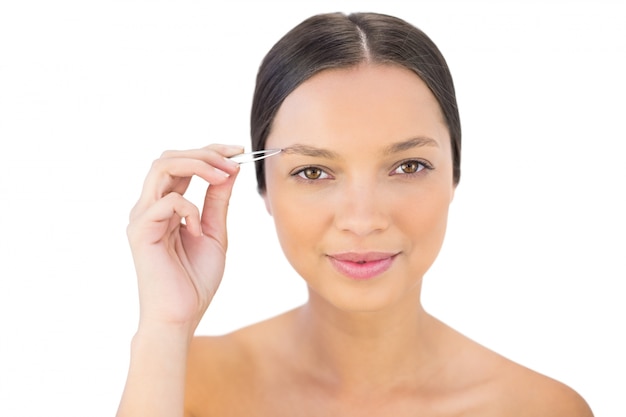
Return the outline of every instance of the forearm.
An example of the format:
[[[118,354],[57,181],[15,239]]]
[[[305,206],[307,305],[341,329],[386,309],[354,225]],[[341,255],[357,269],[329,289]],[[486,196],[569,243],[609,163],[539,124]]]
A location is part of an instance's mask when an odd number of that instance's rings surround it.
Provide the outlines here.
[[[160,329],[152,328],[150,330],[140,329],[134,337],[131,346],[131,357],[128,377],[120,405],[118,410],[117,417],[136,417],[147,416],[154,417],[165,416],[170,417],[183,416],[186,368],[189,345],[191,336],[189,332],[181,328]]]

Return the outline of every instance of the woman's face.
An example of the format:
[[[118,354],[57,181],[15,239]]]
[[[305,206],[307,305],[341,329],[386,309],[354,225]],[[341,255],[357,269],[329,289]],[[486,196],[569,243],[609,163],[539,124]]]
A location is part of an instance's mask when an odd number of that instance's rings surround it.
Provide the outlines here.
[[[321,297],[338,308],[348,311],[378,311],[412,294],[418,294],[422,277],[434,261],[442,245],[446,227],[448,209],[454,193],[450,139],[437,101],[423,81],[411,71],[398,66],[365,64],[353,68],[322,71],[302,84],[287,97],[276,115],[266,147],[284,149],[282,153],[265,161],[267,190],[264,196],[268,210],[274,219],[281,245],[290,263],[306,281],[313,295]]]

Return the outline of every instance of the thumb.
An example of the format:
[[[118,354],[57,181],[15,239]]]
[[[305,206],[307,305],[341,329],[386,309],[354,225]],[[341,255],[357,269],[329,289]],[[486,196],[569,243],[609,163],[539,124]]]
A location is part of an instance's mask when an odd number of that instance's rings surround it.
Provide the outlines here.
[[[233,186],[239,171],[238,169],[234,174],[231,174],[229,178],[224,182],[220,184],[209,184],[205,197],[201,219],[201,225],[203,234],[216,240],[222,244],[225,250],[227,245],[226,224],[226,220],[229,202],[232,192]]]

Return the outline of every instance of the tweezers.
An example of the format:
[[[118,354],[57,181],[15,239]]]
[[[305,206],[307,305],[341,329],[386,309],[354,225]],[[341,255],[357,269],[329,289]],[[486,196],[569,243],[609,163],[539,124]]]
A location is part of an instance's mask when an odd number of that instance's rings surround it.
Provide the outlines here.
[[[243,153],[232,156],[227,159],[229,159],[239,163],[240,164],[257,161],[279,154],[283,149],[266,149],[268,150],[263,150]]]

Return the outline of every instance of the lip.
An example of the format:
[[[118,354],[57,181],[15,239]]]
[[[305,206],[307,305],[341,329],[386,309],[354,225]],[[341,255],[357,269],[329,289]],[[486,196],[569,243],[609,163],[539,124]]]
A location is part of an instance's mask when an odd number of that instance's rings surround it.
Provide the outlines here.
[[[347,252],[343,253],[331,254],[327,256],[332,266],[343,275],[355,280],[365,280],[373,278],[380,275],[388,270],[392,265],[398,253],[380,252]]]

